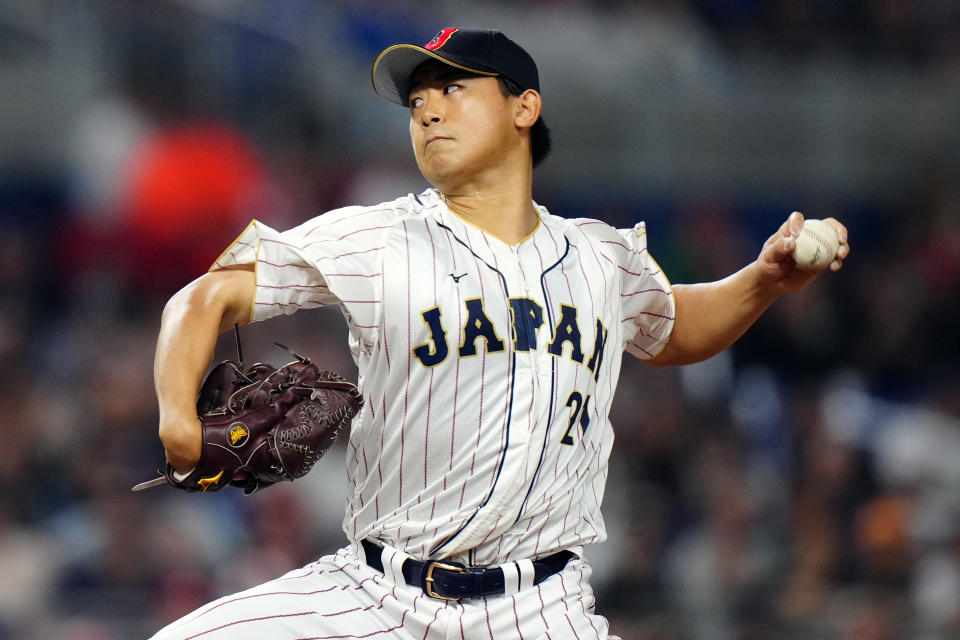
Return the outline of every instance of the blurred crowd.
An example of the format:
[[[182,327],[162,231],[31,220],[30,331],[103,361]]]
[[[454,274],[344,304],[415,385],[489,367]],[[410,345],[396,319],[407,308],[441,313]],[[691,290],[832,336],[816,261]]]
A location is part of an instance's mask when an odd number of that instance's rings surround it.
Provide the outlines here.
[[[330,54],[302,49],[305,15],[321,6],[326,32],[348,33],[360,69],[380,47],[415,32],[429,39],[436,21],[412,18],[413,3],[285,3],[285,11],[250,10],[257,3],[78,2],[54,21],[60,2],[24,3],[0,10],[0,68],[21,64],[64,33],[35,36],[36,25],[96,23],[103,40],[90,44],[102,79],[87,101],[70,107],[69,135],[45,157],[3,149],[0,172],[0,390],[0,639],[114,640],[142,637],[212,598],[267,580],[339,547],[345,481],[341,443],[303,480],[248,497],[228,491],[201,497],[159,488],[133,495],[131,485],[153,477],[162,460],[152,388],[152,356],[162,305],[173,292],[205,269],[253,217],[280,228],[341,204],[367,204],[424,188],[403,147],[374,154],[379,127],[404,129],[384,102],[384,118],[358,76],[364,107],[319,100],[292,70]],[[933,154],[880,198],[821,191],[796,198],[810,217],[836,216],[849,226],[853,254],[843,270],[776,304],[736,346],[706,363],[658,371],[626,357],[612,417],[617,435],[604,507],[610,539],[589,552],[600,611],[623,638],[633,640],[810,638],[863,640],[960,638],[960,339],[960,156]],[[917,67],[960,68],[960,6],[948,0],[891,0],[799,3],[746,0],[663,1],[643,3],[698,23],[724,48],[764,50],[781,61],[812,54],[894,57]],[[536,197],[559,215],[597,217],[622,227],[647,219],[652,252],[675,283],[717,279],[745,265],[785,217],[784,194],[750,190],[660,192],[654,202],[628,190],[586,199],[583,186],[550,179],[549,159]],[[244,355],[280,364],[286,355],[270,345],[277,337],[331,369],[353,376],[344,323],[336,310],[324,308],[244,328]],[[621,2],[542,1],[531,4],[554,17],[617,14]],[[205,50],[228,46],[238,53],[233,66],[218,77]],[[234,13],[228,42],[209,7]],[[233,337],[223,336],[216,358],[234,357]],[[456,3],[436,11],[455,19]]]

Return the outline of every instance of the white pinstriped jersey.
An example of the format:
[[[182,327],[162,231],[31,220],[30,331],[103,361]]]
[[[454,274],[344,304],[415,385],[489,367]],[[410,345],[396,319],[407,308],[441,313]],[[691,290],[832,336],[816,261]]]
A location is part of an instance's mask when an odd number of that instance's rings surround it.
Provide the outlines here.
[[[212,268],[255,261],[257,284],[254,321],[300,309],[337,303],[346,318],[366,406],[354,420],[347,452],[349,489],[343,527],[349,539],[374,538],[418,558],[453,558],[473,565],[539,556],[604,540],[605,530],[600,508],[614,432],[608,418],[624,350],[644,359],[654,356],[667,343],[673,326],[674,298],[668,281],[647,251],[644,225],[622,231],[596,220],[559,218],[539,206],[540,224],[529,237],[511,247],[452,214],[434,189],[375,206],[333,210],[281,234],[255,220]]]

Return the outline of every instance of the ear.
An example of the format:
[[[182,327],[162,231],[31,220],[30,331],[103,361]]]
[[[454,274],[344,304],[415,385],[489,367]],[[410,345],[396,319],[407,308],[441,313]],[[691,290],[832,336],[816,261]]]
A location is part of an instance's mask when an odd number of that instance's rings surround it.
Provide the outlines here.
[[[518,96],[516,101],[515,120],[515,125],[519,128],[530,128],[537,122],[542,110],[542,99],[539,93],[533,89],[528,89]]]

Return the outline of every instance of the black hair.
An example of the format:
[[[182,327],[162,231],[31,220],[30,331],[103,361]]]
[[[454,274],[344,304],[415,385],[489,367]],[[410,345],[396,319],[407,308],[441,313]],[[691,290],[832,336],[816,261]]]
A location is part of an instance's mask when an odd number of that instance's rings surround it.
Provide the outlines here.
[[[533,166],[536,167],[548,156],[552,148],[552,140],[550,131],[541,115],[531,128],[531,149]],[[523,91],[518,84],[511,80],[503,77],[498,77],[498,79],[501,89],[505,96],[517,96],[522,95]]]

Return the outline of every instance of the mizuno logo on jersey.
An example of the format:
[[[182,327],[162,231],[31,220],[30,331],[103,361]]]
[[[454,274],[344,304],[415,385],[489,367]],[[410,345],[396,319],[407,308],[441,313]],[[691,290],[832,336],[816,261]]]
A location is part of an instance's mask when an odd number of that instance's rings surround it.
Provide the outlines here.
[[[506,351],[506,345],[497,329],[485,311],[482,298],[464,299],[465,320],[460,330],[460,340],[456,355],[461,358],[476,356],[481,348],[488,354]],[[536,351],[538,343],[538,331],[545,323],[544,309],[537,301],[525,297],[511,297],[509,301],[511,313],[511,334],[514,352]],[[585,355],[582,349],[582,336],[576,307],[561,304],[552,334],[553,338],[546,347],[548,353],[557,357],[568,355],[570,359],[584,365]],[[432,367],[444,362],[451,353],[440,307],[434,306],[421,314],[429,332],[429,341],[413,348],[413,354],[424,367]],[[600,319],[596,319],[593,349],[585,364],[597,381],[608,334]]]

